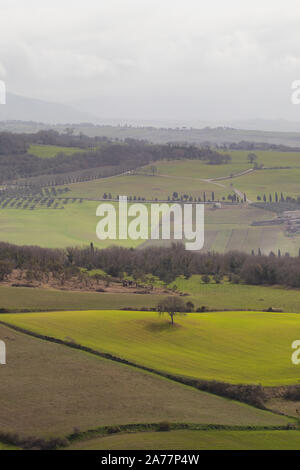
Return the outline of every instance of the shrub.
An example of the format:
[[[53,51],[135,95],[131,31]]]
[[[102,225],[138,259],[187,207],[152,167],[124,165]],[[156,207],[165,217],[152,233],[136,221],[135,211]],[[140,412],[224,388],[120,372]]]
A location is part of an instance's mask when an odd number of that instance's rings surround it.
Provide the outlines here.
[[[295,386],[290,386],[286,391],[284,395],[284,399],[294,401],[300,401],[300,385],[293,385]]]
[[[107,433],[110,434],[115,434],[121,432],[121,428],[117,426],[112,426],[107,428]]]
[[[203,283],[207,284],[210,283],[210,277],[207,275],[203,275],[201,278]]]
[[[167,422],[162,422],[160,423],[159,423],[158,427],[158,431],[161,432],[169,432],[171,429],[171,424]]]

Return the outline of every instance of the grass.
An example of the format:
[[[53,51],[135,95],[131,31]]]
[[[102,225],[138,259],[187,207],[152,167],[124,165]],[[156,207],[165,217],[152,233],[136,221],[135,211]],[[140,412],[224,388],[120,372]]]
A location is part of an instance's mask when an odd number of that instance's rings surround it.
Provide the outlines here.
[[[74,309],[79,310],[93,309],[97,310],[102,309],[113,309],[134,308],[138,309],[155,307],[161,298],[161,295],[143,294],[145,295],[127,293],[115,295],[115,293],[77,292],[64,291],[38,288],[33,289],[29,288],[0,287],[0,288],[0,307],[12,311],[22,311],[66,310],[70,310]]]
[[[255,221],[269,220],[274,218],[274,213],[250,206],[233,206],[227,205],[220,209],[215,210],[210,207],[206,207],[205,214],[205,239],[204,250],[209,251],[225,252],[233,250],[238,250],[251,253],[252,249],[257,253],[260,247],[262,253],[268,254],[272,251],[276,254],[279,248],[282,253],[288,252],[293,256],[297,256],[300,244],[300,236],[287,237],[284,232],[284,226],[252,226],[251,224]]]
[[[158,302],[167,294],[143,294],[121,293],[117,295],[113,293],[104,293],[56,290],[39,288],[34,288],[34,296],[32,289],[1,286],[0,291],[0,307],[11,311],[80,310],[100,310],[129,309],[133,308],[138,309],[157,307]],[[194,275],[188,281],[179,276],[169,287],[177,286],[178,291],[190,294],[185,301],[192,301],[196,308],[205,306],[212,310],[264,310],[270,307],[278,308],[291,313],[300,313],[300,291],[278,287],[269,287],[232,284],[225,280],[221,284],[217,284],[213,281],[209,284],[202,283],[200,275]]]
[[[7,348],[7,366],[1,366],[1,381],[0,385],[1,403],[0,413],[1,431],[17,433],[23,436],[31,435],[48,437],[68,435],[76,428],[83,432],[102,426],[159,422],[165,420],[172,422],[210,423],[215,424],[265,426],[287,425],[291,419],[196,390],[191,388],[139,370],[59,345],[24,335],[0,324],[0,338],[5,340]]]
[[[19,450],[18,448],[12,445],[4,444],[0,443],[0,451],[12,451]]]
[[[223,205],[222,209],[215,209],[210,205],[205,205],[205,236],[204,251],[214,251],[222,253],[234,250],[239,250],[249,253],[253,250],[257,253],[259,248],[263,254],[268,254],[272,251],[277,254],[279,248],[282,253],[288,252],[293,256],[297,256],[300,244],[300,236],[288,237],[284,235],[284,226],[251,226],[252,222],[273,219],[274,213],[261,209],[250,206],[238,205]],[[171,245],[168,241],[160,242],[148,240],[142,246]]]
[[[162,175],[166,174],[172,176],[188,177],[204,179],[209,179],[229,176],[233,174],[236,174],[251,168],[251,166],[246,159],[238,158],[234,158],[231,163],[219,165],[210,165],[202,161],[194,160],[180,160],[166,161],[166,160],[155,162],[155,167],[156,165],[158,175]],[[151,165],[144,167],[143,171],[151,172]]]
[[[156,176],[146,176],[141,173],[147,172],[150,165],[138,170],[140,174],[136,175],[128,175],[97,180],[90,182],[71,184],[71,197],[101,197],[104,192],[110,192],[114,195],[120,194],[141,196],[151,199],[163,199],[171,195],[176,191],[181,194],[190,194],[194,197],[203,196],[204,190],[208,200],[211,196],[211,192],[214,191],[216,199],[233,193],[233,186],[246,193],[249,198],[255,201],[257,196],[281,191],[290,196],[299,196],[300,154],[295,152],[284,152],[262,151],[254,152],[258,157],[257,162],[268,168],[281,167],[291,167],[291,169],[261,170],[242,176],[222,180],[216,184],[202,180],[228,177],[252,168],[247,159],[248,151],[228,151],[233,159],[229,164],[219,165],[209,165],[201,161],[190,160],[168,161],[164,160],[155,162],[158,172]]]
[[[33,244],[49,247],[64,247],[72,245],[81,246],[93,242],[95,246],[102,248],[115,244],[128,247],[141,245],[144,241],[98,241],[95,231],[97,222],[95,214],[96,208],[104,193],[111,194],[115,197],[119,194],[144,197],[150,200],[164,199],[176,192],[203,198],[204,191],[208,201],[215,193],[215,199],[226,197],[236,188],[246,193],[251,200],[256,201],[257,195],[266,195],[283,192],[285,196],[299,196],[300,164],[300,157],[299,153],[269,152],[257,152],[258,162],[262,162],[267,166],[292,166],[289,170],[261,170],[242,176],[213,183],[204,179],[226,176],[248,169],[250,165],[247,161],[248,152],[238,151],[230,151],[232,162],[227,165],[208,165],[199,161],[164,161],[156,162],[159,174],[153,177],[140,174],[119,176],[68,185],[71,191],[66,195],[70,198],[87,198],[96,200],[65,204],[64,210],[42,209],[29,210],[6,208],[0,210],[1,240],[19,244]],[[300,243],[300,235],[286,237],[284,226],[251,226],[252,222],[275,218],[274,213],[249,206],[241,205],[223,205],[222,210],[214,210],[206,205],[205,218],[205,241],[204,250],[226,252],[235,249],[249,252],[253,249],[257,252],[259,247],[264,255],[272,251],[277,253],[278,249],[283,253],[287,252],[293,256],[298,254]],[[38,154],[50,157],[63,148],[51,146],[33,146]],[[151,240],[144,243],[153,245]],[[66,148],[68,152],[75,149]]]
[[[298,152],[267,151],[254,151],[258,158],[257,162],[260,164],[263,163],[265,167],[288,167],[286,166],[295,167],[300,167],[300,153]],[[250,152],[249,151],[235,150],[234,151],[230,150],[228,153],[232,156],[232,164],[241,164],[246,161],[248,165],[247,157]]]
[[[150,450],[154,449],[159,450],[258,450],[299,450],[299,444],[300,432],[280,431],[255,431],[251,432],[243,431],[175,431],[168,433],[148,433],[128,434],[106,437],[78,444],[72,446],[71,449],[84,450],[120,450],[124,449],[131,450]]]
[[[80,204],[78,203],[74,204],[70,203],[66,205],[64,210],[38,209],[32,211],[28,210],[14,209],[0,209],[0,221],[1,229],[0,240],[19,245],[37,245],[42,247],[57,248],[63,248],[69,246],[78,246],[89,245],[92,241],[98,248],[105,248],[114,244],[131,247],[140,245],[141,241],[124,240],[115,242],[111,240],[100,241],[96,235],[96,228],[97,224],[100,220],[96,215],[96,209],[100,203],[89,201],[85,201]]]
[[[82,152],[83,150],[79,148],[73,147],[65,147],[50,145],[35,145],[33,144],[29,147],[28,152],[29,154],[34,155],[41,158],[51,158],[55,157],[58,153],[63,153],[67,155],[71,155],[75,153]]]
[[[266,407],[270,410],[275,411],[273,412],[284,414],[299,419],[299,415],[300,401],[289,400],[284,398],[273,398],[267,402],[266,403]]]
[[[72,445],[69,449],[80,450],[153,450],[214,450],[299,450],[300,431],[203,431],[199,431],[179,430],[181,431],[163,432],[154,432],[127,434],[121,434],[94,439],[86,442],[80,442]]]
[[[291,363],[291,343],[300,337],[299,315],[289,313],[232,312],[197,314],[176,318],[176,325],[172,327],[167,318],[159,318],[156,313],[113,311],[85,311],[83,312],[56,312],[40,314],[9,314],[2,317],[5,322],[45,335],[64,339],[69,336],[78,343],[100,351],[108,352],[131,361],[154,369],[179,375],[201,379],[223,381],[231,383],[260,384],[267,386],[274,386],[299,383],[299,368]]]
[[[270,193],[274,200],[276,191],[280,195],[282,191],[285,197],[289,196],[297,198],[300,194],[299,179],[300,181],[300,168],[292,168],[294,169],[270,170],[260,170],[247,175],[242,176],[236,179],[234,183],[236,188],[246,193],[248,198],[249,198],[256,202],[258,195],[262,197],[265,193],[268,201]]]
[[[96,227],[101,218],[96,217],[96,212],[99,202],[93,201],[86,201],[74,203],[70,201],[63,210],[43,209],[30,210],[5,208],[0,210],[0,218],[1,230],[0,237],[1,241],[6,241],[19,245],[36,245],[53,248],[63,248],[69,246],[78,246],[89,245],[92,241],[98,248],[104,248],[116,244],[127,247],[135,247],[145,244],[144,240],[110,240],[100,241],[96,235]],[[249,227],[253,220],[263,220],[274,216],[267,211],[255,208],[246,208],[239,206],[227,206],[221,210],[213,210],[206,205],[205,214],[205,250],[226,251],[233,249],[242,249],[249,251],[260,248],[263,252],[276,251],[281,248],[282,252],[288,251],[292,254],[298,252],[298,246],[295,242],[296,238],[290,239],[286,237],[279,238],[281,228],[259,227]],[[118,206],[115,202],[117,217],[118,225]],[[150,240],[147,244],[157,243]]]
[[[172,196],[173,192],[177,192],[180,194],[188,194],[198,198],[199,196],[203,198],[203,193],[206,192],[207,201],[211,198],[211,193],[214,192],[216,199],[220,197],[228,195],[228,191],[219,186],[203,181],[196,177],[170,176],[171,177],[159,175],[155,176],[135,175],[128,175],[118,176],[69,185],[71,191],[67,194],[71,197],[85,197],[98,199],[102,198],[104,193],[111,193],[114,198],[118,195],[136,196],[144,197],[149,200],[157,198],[160,200],[167,200],[168,196]]]
[[[254,286],[239,284],[232,284],[225,280],[221,284],[217,284],[213,281],[209,284],[203,283],[200,275],[195,275],[187,280],[181,276],[171,283],[169,287],[177,286],[178,292],[186,292],[192,296],[186,299],[194,302],[196,308],[200,307],[203,305],[212,310],[234,309],[257,310],[264,310],[270,307],[279,308],[286,312],[295,313],[300,312],[300,290],[287,289],[279,287],[274,287]]]

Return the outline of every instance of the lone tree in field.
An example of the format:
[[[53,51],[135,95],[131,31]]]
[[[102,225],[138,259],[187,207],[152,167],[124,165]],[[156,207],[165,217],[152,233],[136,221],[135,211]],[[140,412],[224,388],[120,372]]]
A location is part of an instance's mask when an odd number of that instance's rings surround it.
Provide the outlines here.
[[[184,315],[186,311],[186,306],[182,299],[178,297],[174,296],[170,297],[168,297],[160,302],[157,306],[157,311],[158,311],[160,315],[164,315],[166,313],[170,316],[171,320],[171,324],[174,325],[174,317],[177,315]]]
[[[157,175],[158,171],[157,167],[155,166],[151,166],[150,169],[151,175],[153,176]]]
[[[247,157],[247,158],[249,162],[249,163],[253,164],[257,159],[257,155],[254,153],[249,153]]]

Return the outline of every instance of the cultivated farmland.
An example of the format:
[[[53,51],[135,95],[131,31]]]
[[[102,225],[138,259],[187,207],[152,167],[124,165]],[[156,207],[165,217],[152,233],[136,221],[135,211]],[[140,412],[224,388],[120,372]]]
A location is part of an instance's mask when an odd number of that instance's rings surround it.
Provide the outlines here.
[[[153,449],[162,450],[266,450],[299,450],[300,431],[227,431],[217,430],[193,431],[185,430],[183,431],[174,431],[167,433],[148,432],[129,434],[123,434],[115,436],[107,436],[85,442],[80,442],[73,445],[70,449],[79,450],[116,450],[120,449],[137,450],[142,449],[149,450]]]
[[[285,425],[289,422],[288,418],[264,411],[236,402],[217,397],[142,371],[88,354],[22,334],[0,324],[0,337],[6,340],[9,366],[1,368],[1,382],[0,386],[1,400],[0,419],[2,432],[16,432],[23,436],[32,435],[50,437],[71,434],[75,428],[85,431],[102,426],[159,422],[165,420],[172,422],[210,423],[232,425],[272,426]]]
[[[95,350],[107,352],[153,369],[198,379],[215,380],[232,383],[257,384],[271,386],[294,384],[298,382],[298,369],[291,362],[291,344],[300,334],[298,314],[249,312],[228,312],[193,314],[177,319],[174,327],[170,326],[168,318],[159,318],[156,313],[113,311],[87,311],[85,312],[57,312],[41,314],[19,314],[2,316],[5,322],[36,332],[42,335],[52,336],[60,339],[71,338],[77,343],[87,346]]]
[[[71,155],[77,152],[81,152],[82,150],[78,148],[74,147],[64,147],[52,145],[37,145],[31,144],[28,150],[28,154],[34,155],[41,158],[52,158],[56,156],[56,155],[60,153],[64,153],[66,155]]]
[[[70,310],[95,310],[132,309],[155,308],[159,301],[167,294],[137,294],[126,292],[117,294],[108,292],[104,293],[56,290],[35,287],[33,296],[31,288],[1,286],[0,291],[0,300],[1,308],[12,311],[37,311]],[[273,307],[291,313],[300,313],[300,290],[282,288],[231,284],[225,280],[220,285],[212,281],[208,284],[203,283],[200,275],[196,275],[187,280],[182,277],[176,279],[169,287],[176,287],[178,292],[189,293],[187,300],[193,302],[196,309],[204,306],[210,310],[265,310]]]
[[[79,310],[93,309],[97,310],[102,309],[126,309],[134,308],[138,310],[144,308],[155,308],[162,296],[154,294],[144,294],[124,293],[116,295],[115,293],[107,293],[85,292],[56,290],[39,288],[34,288],[34,296],[31,288],[15,287],[3,287],[0,287],[0,303],[2,308],[13,311],[33,311],[70,310],[74,309]]]
[[[264,254],[280,251],[294,256],[298,253],[300,245],[300,235],[288,233],[286,225],[256,225],[266,221],[271,221],[277,216],[274,212],[243,203],[245,193],[249,201],[256,202],[257,198],[275,201],[275,197],[292,197],[296,199],[299,195],[300,156],[298,152],[260,151],[255,152],[257,158],[256,163],[266,169],[254,170],[248,160],[248,151],[229,150],[232,159],[228,164],[212,165],[200,160],[161,160],[149,165],[111,177],[75,183],[68,183],[69,192],[62,197],[60,192],[66,190],[65,186],[56,186],[56,197],[50,193],[53,200],[50,206],[29,203],[28,198],[10,199],[8,204],[3,203],[0,212],[0,239],[18,244],[35,244],[46,247],[64,247],[72,245],[80,246],[93,242],[96,246],[104,248],[115,243],[111,241],[99,242],[95,232],[97,221],[95,214],[98,203],[106,194],[115,198],[119,195],[126,195],[134,200],[145,199],[151,201],[172,199],[175,192],[184,200],[221,200],[222,209],[213,209],[212,205],[206,206],[205,217],[205,251],[226,252],[235,249],[248,252],[260,250]],[[50,158],[61,152],[67,154],[82,151],[78,148],[33,144],[28,151],[42,158]],[[143,240],[135,241],[116,240],[120,246],[136,246],[143,244]],[[240,198],[240,204],[231,204],[228,197]]]

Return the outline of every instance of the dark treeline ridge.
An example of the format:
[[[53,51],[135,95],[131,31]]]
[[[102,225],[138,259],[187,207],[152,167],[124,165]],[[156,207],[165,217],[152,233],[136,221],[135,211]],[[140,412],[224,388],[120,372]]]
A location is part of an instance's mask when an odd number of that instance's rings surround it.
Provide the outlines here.
[[[257,142],[241,141],[237,142],[227,143],[216,145],[216,149],[229,150],[260,151],[268,151],[289,152],[300,152],[300,147],[292,147],[282,144],[275,144],[264,142]]]
[[[0,132],[0,155],[6,155],[23,154],[27,152],[31,144],[60,146],[65,147],[74,147],[82,149],[87,149],[96,144],[110,141],[105,137],[99,137],[91,138],[82,134],[78,135],[74,135],[69,132],[62,134],[54,130],[43,130],[36,133],[23,133]]]
[[[163,159],[173,160],[182,159],[195,159],[204,160],[211,164],[218,164],[227,163],[232,159],[228,154],[220,153],[208,147],[199,148],[189,145],[170,144],[166,145],[158,145],[132,139],[127,139],[122,142],[111,141],[106,138],[95,137],[91,138],[83,135],[75,136],[67,134],[60,134],[55,131],[41,131],[35,134],[18,134],[0,133],[0,183],[14,179],[25,178],[43,175],[56,175],[102,167],[115,167],[124,171],[133,169]],[[31,144],[52,145],[70,147],[75,147],[82,150],[71,155],[67,155],[62,152],[58,153],[54,158],[41,158],[28,153]]]
[[[42,272],[63,273],[67,274],[79,268],[94,269],[102,269],[109,275],[121,279],[125,273],[141,279],[147,274],[151,274],[168,283],[175,280],[177,276],[183,275],[187,278],[194,274],[213,276],[219,281],[227,275],[232,283],[243,283],[255,285],[279,285],[296,288],[300,288],[300,257],[252,255],[239,252],[231,252],[224,254],[186,251],[182,244],[173,244],[170,248],[156,247],[151,247],[143,249],[129,249],[118,247],[113,247],[102,250],[94,248],[93,244],[88,248],[49,249],[37,247],[21,247],[5,243],[0,243],[0,280],[4,279],[14,269]]]

